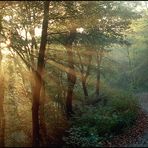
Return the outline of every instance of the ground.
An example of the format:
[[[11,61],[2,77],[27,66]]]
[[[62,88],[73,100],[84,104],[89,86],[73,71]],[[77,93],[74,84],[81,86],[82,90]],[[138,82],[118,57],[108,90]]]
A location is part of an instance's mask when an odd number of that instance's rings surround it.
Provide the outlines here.
[[[139,93],[137,95],[139,102],[140,105],[139,110],[139,114],[137,119],[135,123],[132,128],[129,129],[123,133],[114,137],[111,141],[106,141],[104,144],[105,147],[148,147],[148,106],[148,93]]]
[[[144,133],[138,138],[137,142],[126,146],[131,147],[148,147],[148,130],[147,125],[145,129],[144,128]],[[141,107],[145,113],[145,114],[148,118],[148,93],[140,93],[139,95],[138,93],[139,100]]]

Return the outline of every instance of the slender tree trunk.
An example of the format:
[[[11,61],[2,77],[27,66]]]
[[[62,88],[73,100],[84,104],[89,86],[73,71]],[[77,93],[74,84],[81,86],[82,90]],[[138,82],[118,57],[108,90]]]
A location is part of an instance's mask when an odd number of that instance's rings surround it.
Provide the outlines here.
[[[0,99],[0,147],[4,147],[5,143],[5,118],[3,105],[4,95],[4,91],[2,87],[1,89],[0,92],[1,90]],[[5,86],[0,86],[3,87]]]
[[[40,94],[42,86],[42,75],[44,67],[44,61],[45,53],[47,38],[48,21],[49,11],[49,1],[45,1],[44,4],[44,14],[42,30],[41,42],[40,47],[37,66],[37,71],[34,72],[35,84],[34,90],[33,92],[33,96],[32,113],[32,120],[33,136],[33,146],[35,147],[40,146],[40,133],[39,116],[40,98]]]
[[[66,107],[67,117],[71,117],[74,112],[73,113],[72,104],[73,90],[74,86],[72,83],[73,86],[68,86],[67,95],[66,103]]]
[[[97,67],[97,75],[96,88],[96,96],[99,97],[100,93],[100,64],[98,64]]]
[[[45,84],[43,83],[42,87],[41,96],[42,100],[40,100],[40,110],[39,115],[40,113],[39,117],[40,115],[40,121],[41,135],[42,146],[48,146],[49,142],[48,138],[49,139],[47,136],[47,129],[45,119],[45,112],[44,108],[45,104],[45,100],[46,96],[45,91]]]
[[[132,60],[131,56],[130,58],[130,52],[128,47],[127,50],[127,54],[129,65],[129,67],[131,72],[130,79],[130,84],[132,91],[134,88],[135,87],[136,87],[135,77],[133,69],[134,67]]]
[[[3,105],[4,101],[4,84],[2,78],[0,81],[0,147],[4,147],[5,139],[4,141],[5,137],[5,122],[4,107]]]
[[[73,95],[73,91],[76,81],[76,75],[74,65],[73,53],[72,48],[72,44],[75,38],[76,32],[75,34],[75,30],[74,30],[72,31],[71,31],[69,36],[68,39],[66,46],[67,51],[68,61],[69,73],[67,74],[68,82],[67,96],[66,99],[66,111],[68,119],[70,117],[71,117],[74,112],[73,111],[72,105]]]
[[[4,147],[5,143],[5,121],[4,106],[3,107],[4,100],[4,79],[2,75],[1,66],[1,64],[2,56],[0,52],[0,76],[1,74],[0,83],[0,147]]]
[[[69,117],[74,113],[72,107],[73,90],[76,82],[76,75],[74,71],[73,56],[73,54],[70,48],[69,48],[67,52],[68,52],[68,63],[69,61],[68,65],[70,69],[68,75],[67,73],[68,81],[68,86],[67,93],[66,104],[66,108],[67,116]]]
[[[82,73],[82,84],[83,90],[85,97],[85,99],[89,96],[86,84],[87,79],[90,73],[91,64],[92,58],[92,56],[89,56],[88,64],[87,69],[85,76],[84,77]],[[83,68],[83,70],[84,70],[84,69]]]
[[[34,73],[35,83],[35,87],[33,89],[33,95],[32,110],[32,120],[33,136],[33,145],[34,147],[39,146],[40,142],[40,138],[39,129],[40,131],[39,124],[39,106],[40,94],[41,84],[40,86],[41,80],[41,79],[39,75],[38,76],[37,72]]]
[[[101,73],[100,69],[102,56],[102,51],[101,48],[99,52],[97,52],[97,72],[96,85],[96,98],[99,99],[100,95],[100,79]]]
[[[88,96],[88,92],[86,84],[86,79],[83,78],[82,83],[83,90],[85,98],[89,97]]]
[[[89,74],[91,59],[92,58],[89,58],[89,62],[87,68],[86,74],[84,75],[85,72],[83,62],[82,64],[82,59],[78,50],[77,49],[78,58],[79,56],[80,66],[77,67],[79,68],[81,73],[82,85],[85,98],[85,100],[88,96],[88,93],[86,85],[86,81]]]
[[[35,30],[34,27],[30,33],[32,38],[31,51],[30,50],[31,55],[31,62],[33,66],[35,66],[34,55],[36,54],[37,50],[37,45],[35,37]]]

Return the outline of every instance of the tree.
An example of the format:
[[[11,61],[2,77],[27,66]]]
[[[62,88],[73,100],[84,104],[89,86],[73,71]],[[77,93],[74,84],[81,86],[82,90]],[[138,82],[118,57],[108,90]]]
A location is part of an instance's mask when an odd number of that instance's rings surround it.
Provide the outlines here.
[[[147,39],[147,14],[146,16],[147,9],[146,11],[143,15],[143,17],[135,21],[131,24],[131,28],[127,31],[127,39],[131,44],[131,45],[128,49],[128,53],[130,56],[130,69],[128,70],[130,74],[132,85],[132,87],[136,89],[138,92],[140,88],[141,89],[144,90],[147,86],[147,84],[145,83],[147,80],[147,72],[148,72],[144,67],[147,65],[148,61],[146,56],[147,54],[147,46],[148,48]]]
[[[2,59],[2,53],[0,48],[0,76],[1,74],[0,83],[0,147],[4,147],[5,145],[5,121],[4,106],[4,80],[3,73],[1,65]],[[0,14],[0,34],[1,32],[3,27],[2,24],[2,17]],[[2,4],[2,7],[0,9],[2,9],[4,7],[5,3],[3,3],[1,4],[0,2],[0,7]],[[1,40],[0,43],[1,45]]]
[[[44,15],[42,29],[42,33],[40,46],[38,60],[36,73],[35,71],[35,87],[33,93],[33,97],[32,114],[32,118],[33,134],[33,146],[39,146],[40,144],[40,133],[39,116],[39,108],[40,104],[39,104],[41,97],[40,99],[40,94],[43,83],[42,78],[44,67],[45,62],[44,57],[45,59],[45,54],[47,38],[48,21],[49,15],[49,1],[45,1],[44,4]]]
[[[5,119],[4,108],[3,103],[4,105],[4,89],[5,91],[4,86],[4,79],[1,66],[1,60],[3,59],[0,59],[0,76],[1,74],[0,83],[0,147],[4,147],[5,141]]]
[[[80,50],[79,52],[80,48],[84,48],[80,46],[81,47],[76,46],[77,49],[76,50],[77,55],[79,60],[77,61],[79,61],[77,65],[75,62],[75,64],[78,68],[81,74],[81,79],[83,91],[85,98],[86,100],[89,96],[89,94],[87,89],[87,85],[86,82],[87,84],[87,79],[90,74],[91,68],[92,64],[91,66],[92,60],[92,55],[93,55],[90,50],[91,46],[89,49],[89,47],[85,47],[86,49],[85,51],[85,49],[81,51]]]

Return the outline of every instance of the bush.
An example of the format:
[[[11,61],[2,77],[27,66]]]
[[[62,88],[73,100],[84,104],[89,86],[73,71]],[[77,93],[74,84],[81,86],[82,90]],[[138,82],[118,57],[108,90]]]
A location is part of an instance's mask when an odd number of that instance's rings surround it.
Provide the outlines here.
[[[65,144],[71,147],[79,147],[77,146],[84,147],[89,147],[100,146],[99,143],[100,140],[101,142],[102,138],[98,136],[98,135],[95,128],[87,127],[88,126],[75,127],[75,126],[71,128],[70,129],[68,132],[69,136],[68,137],[64,137],[63,140],[67,143]]]
[[[76,115],[72,121],[72,126],[68,132],[69,136],[64,138],[64,140],[68,145],[79,146],[96,146],[100,142],[106,139],[113,137],[113,136],[122,132],[127,128],[128,128],[132,125],[136,118],[138,113],[138,103],[136,99],[131,95],[122,91],[113,91],[107,95],[106,100],[107,98],[107,103],[104,107],[99,105],[94,107],[92,106],[85,106],[82,111],[81,116],[80,115]]]

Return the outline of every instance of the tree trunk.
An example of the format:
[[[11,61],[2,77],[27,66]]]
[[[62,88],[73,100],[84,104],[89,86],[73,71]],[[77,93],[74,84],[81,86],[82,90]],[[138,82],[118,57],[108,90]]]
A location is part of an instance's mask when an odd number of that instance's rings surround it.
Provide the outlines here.
[[[0,83],[0,147],[4,147],[5,139],[4,141],[5,137],[5,122],[4,107],[3,105],[4,101],[4,83],[3,78],[1,78]]]
[[[67,95],[66,100],[66,111],[68,119],[70,117],[71,117],[74,112],[73,113],[72,105],[73,91],[76,81],[76,75],[74,65],[73,53],[72,48],[72,44],[75,38],[76,33],[74,29],[73,31],[71,31],[69,36],[67,40],[68,40],[66,44],[67,53],[68,59],[68,64],[69,72],[67,73],[68,83]]]
[[[85,100],[88,96],[88,93],[86,83],[86,79],[83,79],[82,81],[82,85],[85,98]]]
[[[35,37],[35,29],[33,28],[31,32],[30,32],[32,40],[31,49],[30,53],[31,55],[30,54],[31,58],[31,62],[33,67],[35,67],[35,64],[34,55],[36,55],[37,49],[37,45]]]
[[[2,75],[1,66],[2,54],[0,49],[0,73],[1,77],[0,82],[0,147],[4,147],[5,141],[5,122],[4,107],[3,105],[4,101],[4,79]]]
[[[86,83],[87,77],[89,76],[90,70],[90,66],[92,58],[93,57],[89,56],[88,64],[85,76],[84,74],[85,72],[83,62],[82,64],[82,59],[80,54],[78,50],[77,49],[78,58],[79,56],[80,66],[77,67],[79,68],[81,73],[82,85],[85,98],[85,99],[88,97],[88,93]]]
[[[72,105],[72,101],[73,93],[74,84],[72,84],[73,86],[69,86],[67,92],[66,106],[66,111],[68,119],[70,117],[71,117],[74,112],[73,113]],[[70,84],[70,81],[69,82]]]
[[[96,86],[96,98],[99,99],[100,93],[100,75],[101,73],[100,68],[102,57],[102,51],[100,48],[99,53],[97,50],[97,73]]]
[[[97,75],[96,88],[96,96],[99,97],[100,93],[100,64],[98,64],[97,67]]]
[[[32,120],[33,136],[33,146],[35,147],[40,145],[40,139],[39,128],[40,130],[39,125],[39,105],[40,95],[41,83],[40,85],[41,81],[41,77],[37,74],[37,72],[34,73],[35,82],[35,86],[33,90],[33,95],[32,110]]]
[[[68,49],[68,60],[69,64],[68,64],[70,69],[68,75],[67,73],[68,81],[68,88],[67,92],[66,105],[66,109],[67,117],[72,117],[70,116],[74,113],[72,107],[73,90],[76,82],[76,75],[74,71],[73,56],[72,52],[70,51],[69,50],[71,49]]]
[[[129,67],[131,72],[130,79],[130,87],[133,92],[134,88],[136,88],[136,81],[134,73],[134,69],[133,71],[134,67],[131,56],[130,55],[130,51],[128,47],[127,50],[127,54],[129,65]]]
[[[40,133],[39,116],[39,111],[40,103],[39,105],[40,99],[40,94],[42,86],[42,75],[44,67],[44,62],[45,52],[47,40],[47,34],[48,24],[49,8],[49,1],[45,1],[44,4],[44,14],[42,30],[41,42],[40,47],[37,66],[37,71],[34,72],[35,84],[34,90],[33,92],[33,96],[32,113],[32,120],[33,136],[33,140],[32,142],[34,147],[40,146]]]
[[[43,83],[42,86],[41,96],[42,100],[40,102],[40,110],[39,115],[40,113],[39,117],[40,115],[40,121],[41,135],[42,146],[46,146],[45,147],[49,145],[49,139],[48,141],[49,138],[48,137],[46,124],[45,119],[45,109],[44,111],[45,101],[46,96],[45,91],[45,83]]]

